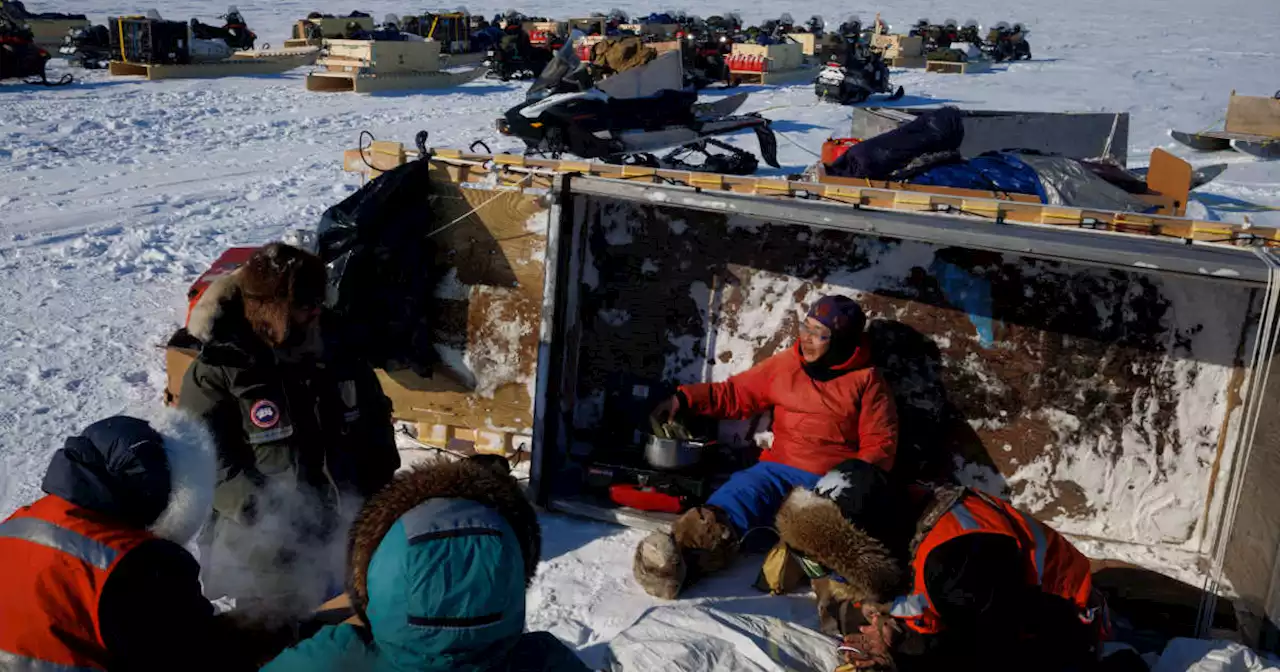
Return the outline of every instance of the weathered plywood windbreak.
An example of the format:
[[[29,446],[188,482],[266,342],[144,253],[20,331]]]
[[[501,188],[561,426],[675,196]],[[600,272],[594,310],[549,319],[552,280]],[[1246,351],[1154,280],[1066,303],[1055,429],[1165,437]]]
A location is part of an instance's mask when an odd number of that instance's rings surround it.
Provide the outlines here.
[[[505,254],[545,268],[543,289],[503,298],[521,322],[517,374],[497,376],[502,385],[473,385],[451,397],[455,413],[498,426],[494,409],[533,403],[534,469],[530,485],[542,503],[570,510],[572,492],[561,489],[575,469],[574,444],[601,422],[607,384],[618,374],[680,382],[724,379],[789,346],[807,305],[823,294],[841,293],[858,298],[872,318],[869,332],[875,360],[895,390],[901,417],[900,470],[922,478],[950,478],[1000,494],[1070,535],[1091,557],[1128,559],[1185,579],[1213,570],[1229,540],[1249,569],[1226,577],[1264,613],[1268,608],[1278,521],[1247,514],[1266,500],[1265,477],[1249,476],[1240,523],[1231,539],[1228,501],[1239,501],[1240,474],[1250,472],[1239,451],[1251,441],[1241,415],[1255,394],[1253,356],[1259,325],[1275,325],[1271,233],[1216,238],[1233,244],[1199,243],[1199,222],[1156,216],[1165,237],[1089,230],[1058,220],[989,219],[969,213],[1039,206],[967,199],[963,209],[937,212],[916,206],[950,197],[866,188],[846,203],[821,185],[684,173],[685,186],[671,186],[683,174],[643,172],[580,162],[537,162],[517,157],[475,157],[440,150],[431,160],[442,174],[436,187],[461,196],[483,222],[489,198],[531,198],[527,230],[546,226],[545,253]],[[481,362],[480,349],[514,340],[483,334],[494,313],[481,309],[484,290],[458,272],[467,290],[465,339],[460,318],[447,334],[467,344],[466,365]],[[400,145],[378,143],[346,157],[348,169],[389,169],[409,156]],[[767,424],[722,423],[721,437],[734,442],[768,443]],[[1089,213],[1116,225],[1118,213]],[[536,348],[537,366],[522,362]]]
[[[480,451],[506,452],[528,441],[532,425],[533,391],[544,278],[543,263],[548,208],[542,195],[511,190],[495,190],[454,183],[443,169],[430,171],[433,209],[424,215],[423,227],[430,229],[438,251],[437,264],[444,274],[434,293],[436,321],[435,345],[441,359],[432,378],[423,378],[407,370],[379,374],[398,418],[418,423],[420,439],[441,446],[456,438],[473,444]],[[380,142],[364,156],[388,170],[404,160],[402,146]]]

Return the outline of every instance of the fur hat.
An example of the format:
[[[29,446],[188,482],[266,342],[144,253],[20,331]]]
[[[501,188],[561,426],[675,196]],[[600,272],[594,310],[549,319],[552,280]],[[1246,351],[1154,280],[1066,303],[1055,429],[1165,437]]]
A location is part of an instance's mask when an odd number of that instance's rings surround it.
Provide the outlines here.
[[[278,347],[288,338],[290,311],[295,308],[317,307],[323,303],[326,285],[326,269],[320,258],[306,251],[283,243],[272,242],[257,250],[236,274],[246,320],[263,339]]]
[[[844,581],[832,583],[832,593],[842,600],[884,602],[898,593],[904,578],[900,557],[890,550],[900,547],[899,540],[911,534],[913,527],[898,530],[906,512],[904,501],[882,470],[859,460],[847,460],[836,467],[819,481],[812,490],[797,487],[785,500],[776,518],[780,539],[793,549],[837,574]]]
[[[507,521],[518,539],[522,552],[522,568],[526,585],[532,582],[541,554],[541,529],[534,509],[512,477],[478,461],[460,460],[453,462],[423,465],[397,475],[393,482],[366,502],[351,528],[348,549],[348,573],[347,590],[353,605],[363,620],[368,603],[368,569],[375,552],[390,529],[402,516],[429,499],[441,498],[470,500],[495,510]]]

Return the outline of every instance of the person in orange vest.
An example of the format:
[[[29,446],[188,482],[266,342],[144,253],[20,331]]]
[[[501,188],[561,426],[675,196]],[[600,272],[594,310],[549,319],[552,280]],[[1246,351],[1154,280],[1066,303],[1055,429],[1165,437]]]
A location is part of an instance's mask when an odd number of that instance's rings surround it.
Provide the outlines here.
[[[1098,664],[1100,643],[1106,636],[1109,621],[1102,597],[1092,589],[1090,563],[1065,537],[1007,502],[977,490],[956,486],[907,488],[893,482],[885,472],[859,460],[847,460],[823,477],[812,489],[796,488],[783,504],[776,521],[780,537],[798,556],[814,586],[824,630],[844,636],[841,650],[847,663],[858,669],[1094,670]]]
[[[55,452],[42,483],[46,496],[18,510],[0,525],[0,669],[33,672],[79,670],[253,669],[289,642],[263,650],[266,641],[217,615],[200,590],[198,561],[185,549],[212,513],[215,461],[212,443],[199,422],[171,410],[154,426],[137,418],[116,416],[93,423]]]

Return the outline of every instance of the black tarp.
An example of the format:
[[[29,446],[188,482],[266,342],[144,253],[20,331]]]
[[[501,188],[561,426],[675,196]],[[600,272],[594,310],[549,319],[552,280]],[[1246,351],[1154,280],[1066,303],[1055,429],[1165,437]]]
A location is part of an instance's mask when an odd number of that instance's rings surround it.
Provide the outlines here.
[[[318,251],[326,265],[328,276],[327,307],[331,310],[337,337],[346,348],[354,349],[376,367],[392,371],[408,368],[427,377],[437,357],[432,346],[431,296],[438,274],[434,264],[435,246],[429,235],[434,223],[429,192],[429,161],[419,160],[406,163],[371,180],[363,188],[323,214],[318,229]]]

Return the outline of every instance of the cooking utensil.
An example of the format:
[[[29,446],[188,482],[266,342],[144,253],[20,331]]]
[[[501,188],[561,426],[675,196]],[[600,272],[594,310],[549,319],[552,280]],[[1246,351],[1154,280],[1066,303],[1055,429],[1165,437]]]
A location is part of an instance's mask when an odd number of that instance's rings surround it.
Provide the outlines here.
[[[649,436],[645,448],[645,457],[648,463],[654,468],[672,470],[694,466],[700,462],[703,456],[703,450],[706,444],[702,442],[688,440],[661,438],[657,436]]]

